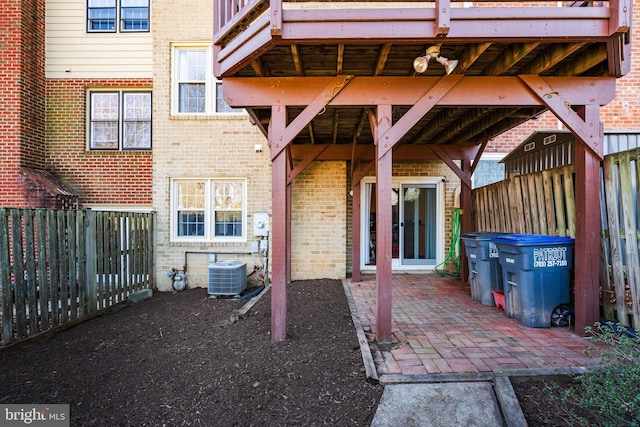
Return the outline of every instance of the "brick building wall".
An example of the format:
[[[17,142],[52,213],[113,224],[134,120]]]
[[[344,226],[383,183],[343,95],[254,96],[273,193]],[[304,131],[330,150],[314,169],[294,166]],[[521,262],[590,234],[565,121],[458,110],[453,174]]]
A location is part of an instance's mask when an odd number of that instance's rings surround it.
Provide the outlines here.
[[[0,34],[0,108],[0,149],[3,154],[3,162],[0,168],[0,181],[3,185],[3,191],[0,197],[0,204],[4,206],[19,207],[25,206],[26,193],[22,184],[20,166],[43,168],[45,159],[44,142],[44,29],[45,4],[44,0],[6,0],[0,9],[0,26],[3,30]]]
[[[150,207],[152,196],[152,154],[150,150],[111,151],[87,150],[87,90],[111,88],[124,89],[152,89],[152,79],[107,79],[103,80],[83,79],[48,79],[47,84],[47,110],[46,125],[47,169],[52,171],[68,186],[72,188],[79,194],[81,204],[100,205],[122,205]]]
[[[170,290],[171,282],[166,273],[172,268],[182,269],[186,260],[188,264],[187,277],[189,287],[207,287],[209,252],[250,252],[253,239],[253,214],[257,212],[271,212],[271,166],[269,149],[265,138],[257,128],[250,123],[247,114],[171,115],[171,43],[212,42],[213,1],[209,0],[196,0],[186,3],[179,0],[169,0],[155,3],[152,9],[152,22],[163,22],[153,27],[154,42],[153,163],[153,207],[157,214],[156,270],[159,290]],[[171,180],[191,178],[236,178],[246,180],[247,240],[238,242],[177,242],[171,240]],[[218,259],[239,259],[247,263],[247,269],[250,273],[254,266],[263,264],[260,257],[253,255],[220,255]],[[261,152],[256,152],[254,144],[262,144],[264,148]]]
[[[616,96],[614,100],[601,108],[600,115],[603,122],[605,131],[626,131],[633,130],[637,131],[640,127],[640,95],[638,91],[640,84],[640,42],[637,31],[632,31],[631,69],[629,73],[616,81]],[[509,152],[536,130],[549,130],[565,128],[552,113],[545,113],[539,119],[529,121],[493,139],[487,146],[486,152]],[[640,29],[640,0],[634,0],[633,9],[632,28]]]
[[[292,280],[323,278],[342,278],[346,276],[346,261],[345,246],[347,242],[347,202],[347,174],[346,162],[313,162],[293,181],[291,215],[292,265],[291,272]]]

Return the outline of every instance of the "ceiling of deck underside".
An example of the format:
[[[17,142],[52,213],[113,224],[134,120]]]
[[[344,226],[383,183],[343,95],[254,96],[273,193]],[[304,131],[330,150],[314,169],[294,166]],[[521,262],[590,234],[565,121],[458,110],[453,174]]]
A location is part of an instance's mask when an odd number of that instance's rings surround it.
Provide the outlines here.
[[[486,36],[461,37],[465,32],[459,29],[470,21],[458,20],[450,26],[457,37],[434,37],[415,30],[423,26],[428,30],[439,23],[429,20],[428,8],[416,7],[414,15],[402,9],[389,9],[391,16],[366,12],[353,6],[357,13],[351,14],[349,2],[317,1],[324,4],[321,14],[318,10],[305,10],[306,6],[293,7],[290,0],[285,2],[290,11],[281,27],[282,37],[273,37],[262,32],[268,30],[268,2],[256,2],[251,12],[239,20],[219,42],[223,47],[239,34],[243,40],[243,32],[247,31],[246,43],[255,49],[245,57],[238,54],[236,63],[229,65],[221,77],[268,77],[274,78],[297,77],[359,76],[372,77],[407,77],[411,79],[445,76],[444,67],[432,59],[425,73],[417,74],[413,68],[413,61],[438,42],[441,56],[459,62],[453,73],[468,77],[536,75],[544,77],[596,77],[620,74],[613,63],[618,59],[609,57],[612,39],[607,39],[599,32],[604,21],[597,12],[576,14],[576,7],[571,8],[571,13],[553,15],[558,9],[543,11],[554,18],[543,23],[534,8],[521,10],[524,17],[511,18],[511,24],[495,24],[501,32],[492,32],[493,22],[505,22],[500,19],[483,21],[487,24]],[[519,107],[463,105],[445,108],[435,105],[398,141],[403,144],[479,144],[544,112],[545,106]],[[328,106],[292,140],[293,144],[371,144],[373,140],[367,108],[355,106]],[[264,105],[251,109],[252,117],[261,124],[265,134],[270,122],[271,109]],[[306,107],[302,105],[287,107],[287,120],[290,124]],[[397,121],[413,106],[409,105],[393,105],[393,122]],[[472,8],[465,12],[470,19],[476,19]],[[565,32],[558,29],[558,24],[572,29]],[[570,6],[588,6],[578,2]],[[334,13],[341,8],[345,10],[340,14]],[[338,7],[329,3],[342,3]],[[251,27],[252,22],[262,22]],[[236,46],[241,52],[241,42]]]
[[[418,79],[424,76],[444,76],[444,68],[433,60],[424,74],[417,74],[413,69],[413,59],[424,54],[428,44],[324,44],[320,45],[277,45],[259,57],[261,77],[307,77],[344,75],[367,76],[407,76]],[[538,74],[542,76],[607,76],[606,47],[604,43],[540,43],[494,44],[442,44],[440,54],[450,59],[456,59],[460,62],[454,72],[468,76],[513,76],[521,74]],[[415,144],[448,144],[467,143],[478,144],[542,113],[543,107],[521,108],[478,108],[461,106],[457,108],[433,108],[401,139],[400,143]],[[360,144],[370,144],[373,140],[365,108],[333,108],[329,107],[319,115],[294,139],[293,144],[351,144],[355,141]],[[267,109],[254,109],[253,114],[267,129],[271,112]],[[256,77],[256,67],[248,66],[236,73],[236,77]],[[395,122],[411,107],[395,105],[393,117]],[[289,123],[302,111],[302,107],[289,107],[287,114]]]

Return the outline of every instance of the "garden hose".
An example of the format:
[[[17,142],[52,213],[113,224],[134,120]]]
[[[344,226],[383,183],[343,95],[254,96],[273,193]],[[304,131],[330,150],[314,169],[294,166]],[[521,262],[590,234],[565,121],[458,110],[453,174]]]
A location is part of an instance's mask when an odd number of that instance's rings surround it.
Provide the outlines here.
[[[460,272],[460,255],[458,249],[460,234],[460,208],[454,208],[452,216],[452,233],[449,251],[444,261],[435,267],[435,271],[442,276],[449,275],[458,277]],[[451,261],[455,267],[455,271],[446,271],[446,265],[448,261]],[[442,266],[442,271],[437,270]]]

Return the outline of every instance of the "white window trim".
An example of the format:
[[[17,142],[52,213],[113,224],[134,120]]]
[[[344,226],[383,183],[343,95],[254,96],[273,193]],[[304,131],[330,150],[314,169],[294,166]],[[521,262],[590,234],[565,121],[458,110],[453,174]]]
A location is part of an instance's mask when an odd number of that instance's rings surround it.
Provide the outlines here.
[[[88,88],[86,91],[86,129],[85,133],[86,137],[86,150],[96,152],[146,151],[151,151],[153,147],[153,92],[151,88],[118,88],[99,87],[95,88]],[[127,93],[136,93],[134,92],[149,93],[151,97],[151,117],[150,121],[151,127],[151,134],[148,148],[123,148],[124,144],[124,127],[125,123],[124,116],[124,95]],[[93,148],[91,142],[92,134],[91,130],[92,114],[92,106],[91,93],[118,93],[118,148]]]
[[[171,109],[172,115],[183,117],[186,116],[196,116],[200,117],[213,115],[213,106],[215,95],[215,90],[212,64],[213,64],[212,43],[172,43],[171,46],[171,77]],[[204,50],[207,52],[206,57],[207,68],[205,84],[205,91],[206,95],[204,112],[179,112],[179,108],[178,69],[179,65],[177,52],[183,50]]]
[[[399,177],[392,177],[392,185],[398,187],[404,184],[415,184],[436,185],[436,192],[437,206],[436,219],[438,226],[436,230],[436,260],[435,265],[413,265],[401,264],[399,259],[392,259],[392,272],[415,271],[432,271],[443,262],[445,255],[444,251],[445,247],[445,192],[444,177],[440,176],[436,177],[427,177],[423,176],[413,177],[397,176]],[[360,242],[361,254],[359,262],[362,273],[372,273],[376,271],[376,266],[368,265],[365,264],[364,248],[368,248],[367,229],[369,225],[369,220],[363,217],[366,210],[367,198],[366,191],[361,191],[361,219]],[[375,177],[366,177],[361,180],[360,184],[362,189],[367,184],[371,184],[376,182]]]
[[[171,242],[193,242],[191,243],[210,242],[218,243],[231,242],[240,243],[247,242],[247,178],[222,178],[200,177],[198,178],[175,178],[170,180],[170,230]],[[232,237],[227,236],[221,237],[215,237],[215,219],[213,214],[214,210],[213,185],[216,182],[232,182],[243,182],[242,236]],[[188,181],[205,181],[205,236],[178,236],[177,231],[177,199],[178,183]]]
[[[125,34],[132,33],[149,33],[151,30],[151,0],[148,0],[147,10],[148,10],[148,29],[134,29],[128,30],[122,28],[123,21],[122,14],[122,0],[115,0],[115,23],[113,30],[106,30],[102,29],[94,30],[90,29],[89,11],[93,9],[102,9],[99,7],[90,7],[88,1],[85,2],[86,30],[87,34],[102,33],[121,33]],[[112,8],[104,8],[108,10]]]

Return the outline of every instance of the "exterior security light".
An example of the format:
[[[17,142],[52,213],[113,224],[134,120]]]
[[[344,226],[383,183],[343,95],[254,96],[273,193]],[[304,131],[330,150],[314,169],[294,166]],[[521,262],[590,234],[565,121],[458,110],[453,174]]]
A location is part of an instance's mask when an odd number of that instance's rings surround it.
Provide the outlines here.
[[[434,59],[443,66],[447,75],[452,73],[458,64],[458,60],[450,60],[444,57],[440,56],[440,45],[435,45],[428,48],[426,52],[425,56],[418,57],[414,60],[413,64],[414,70],[418,73],[423,73],[427,70],[429,61],[432,59]]]

